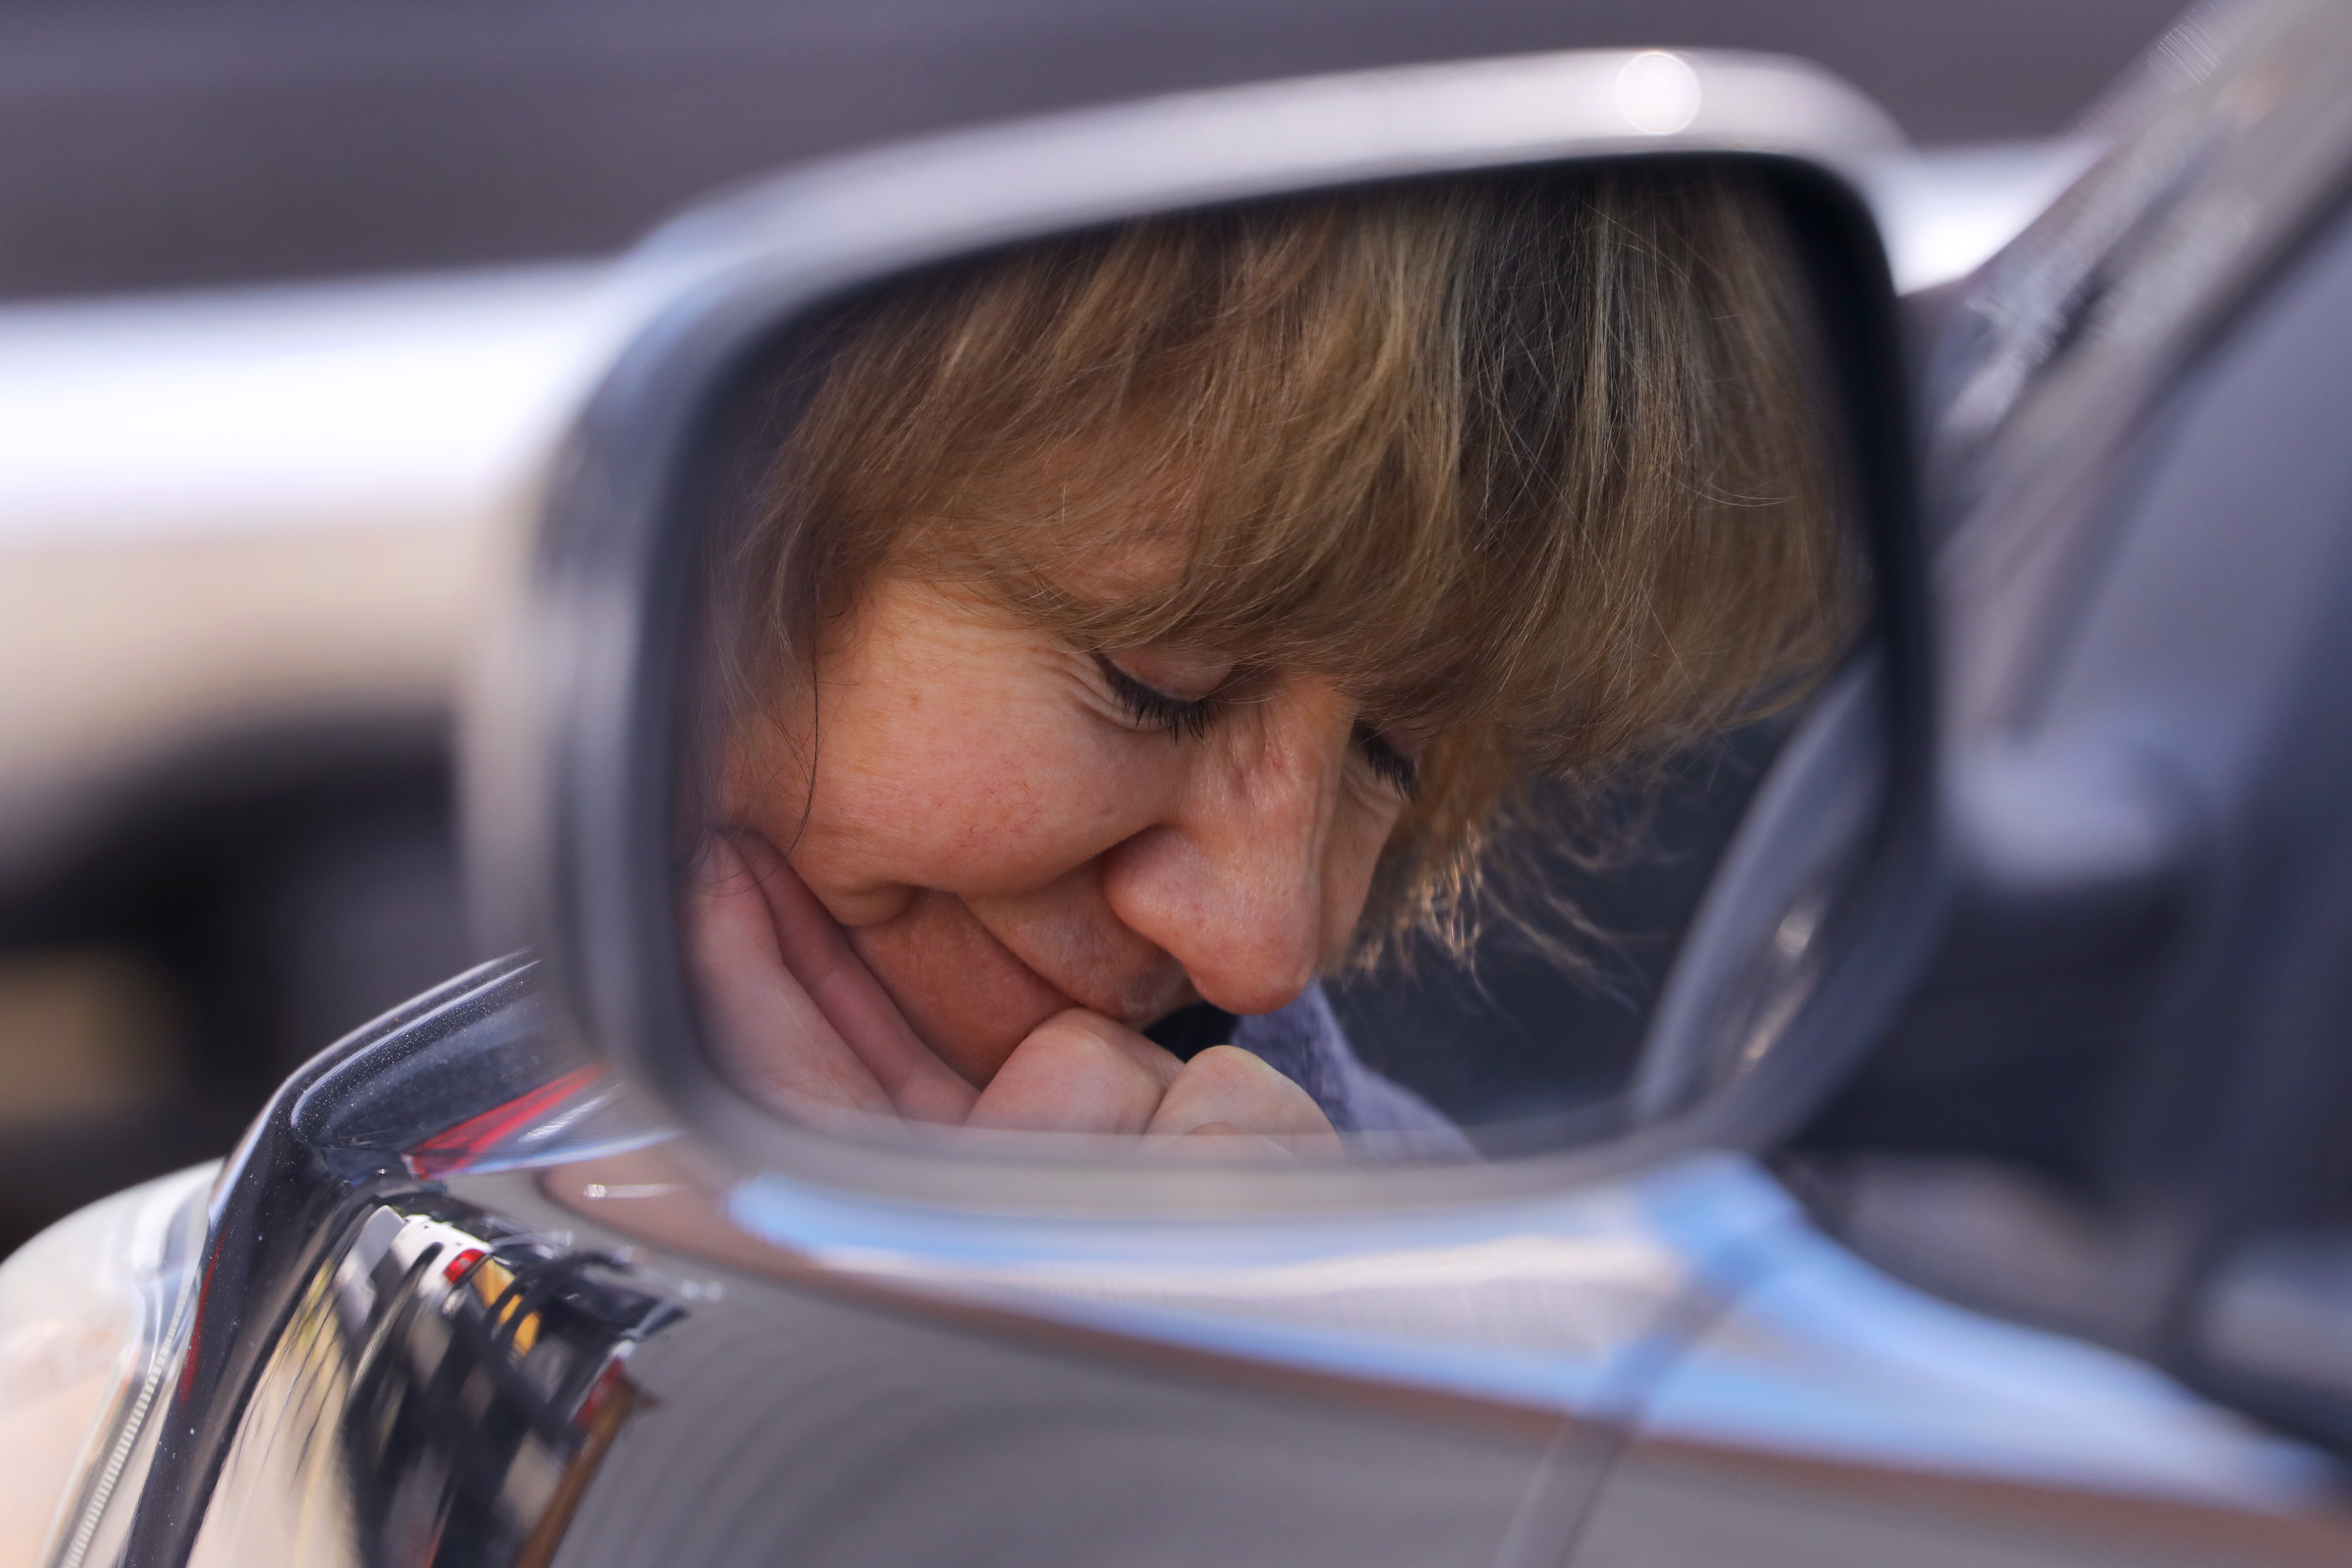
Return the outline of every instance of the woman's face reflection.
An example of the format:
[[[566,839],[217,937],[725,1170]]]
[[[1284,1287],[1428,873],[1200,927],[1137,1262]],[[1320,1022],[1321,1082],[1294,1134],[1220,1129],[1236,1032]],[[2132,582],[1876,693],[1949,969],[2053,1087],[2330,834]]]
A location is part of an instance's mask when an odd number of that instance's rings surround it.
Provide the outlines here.
[[[1838,642],[1837,563],[1768,200],[1754,184],[1666,170],[1556,181],[1476,180],[1179,216],[1038,243],[915,279],[849,306],[809,343],[811,362],[758,513],[714,558],[713,750],[693,766],[707,838],[689,892],[688,956],[715,1052],[738,1086],[803,1121],[853,1115],[1055,1132],[1256,1134],[1298,1151],[1339,1131],[1412,1134],[1413,1149],[1465,1147],[1434,1108],[1356,1056],[1318,982],[1346,958],[1418,935],[1462,952],[1507,820],[1538,775],[1583,790],[1754,712],[1759,693],[1792,692]]]
[[[1335,683],[1311,675],[1243,668],[1216,653],[1145,647],[1091,653],[975,595],[894,574],[877,580],[836,633],[812,684],[746,738],[721,786],[732,836],[707,899],[765,901],[786,945],[825,947],[828,920],[854,962],[913,1036],[897,1043],[929,1119],[1060,1131],[1325,1132],[1329,1123],[1295,1085],[1243,1053],[1211,1051],[1183,1065],[1139,1031],[1196,1000],[1238,1015],[1268,1014],[1293,1002],[1345,952],[1412,776],[1408,743],[1373,733]],[[705,946],[706,991],[740,991],[763,964]],[[1091,581],[1129,580],[1132,553],[1108,550]]]

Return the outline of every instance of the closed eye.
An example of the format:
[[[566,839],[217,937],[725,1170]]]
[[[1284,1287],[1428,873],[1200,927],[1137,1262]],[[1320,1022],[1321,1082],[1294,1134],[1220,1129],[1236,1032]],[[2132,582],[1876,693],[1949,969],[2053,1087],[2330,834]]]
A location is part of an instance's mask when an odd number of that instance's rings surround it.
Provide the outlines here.
[[[1191,700],[1175,697],[1133,677],[1101,653],[1093,656],[1109,690],[1139,728],[1160,730],[1174,740],[1186,735],[1200,739],[1222,706],[1215,694]],[[1354,727],[1351,742],[1376,776],[1408,802],[1417,796],[1420,780],[1418,763],[1370,725],[1360,723]]]
[[[1196,739],[1202,736],[1218,706],[1213,696],[1192,700],[1177,698],[1137,679],[1098,652],[1093,657],[1115,699],[1127,709],[1139,727],[1161,730],[1173,740],[1188,733]]]
[[[1375,773],[1406,801],[1417,798],[1420,782],[1418,763],[1390,742],[1379,731],[1360,722],[1353,731],[1353,742]]]

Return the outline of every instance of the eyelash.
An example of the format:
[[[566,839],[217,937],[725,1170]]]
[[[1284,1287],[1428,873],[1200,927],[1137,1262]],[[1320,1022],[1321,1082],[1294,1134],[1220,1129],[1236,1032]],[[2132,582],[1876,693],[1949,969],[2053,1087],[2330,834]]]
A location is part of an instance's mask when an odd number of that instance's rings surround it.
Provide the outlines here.
[[[1213,696],[1190,700],[1171,696],[1129,675],[1098,653],[1094,657],[1113,695],[1140,726],[1158,730],[1175,739],[1189,733],[1195,740],[1203,736],[1220,704]],[[1352,741],[1376,775],[1406,800],[1416,798],[1420,782],[1417,763],[1396,749],[1378,731],[1365,724],[1355,726]]]
[[[1418,798],[1420,782],[1419,767],[1415,760],[1401,752],[1376,730],[1360,723],[1355,727],[1352,739],[1376,775],[1408,802]]]
[[[1129,676],[1106,657],[1097,653],[1095,659],[1112,692],[1139,725],[1161,731],[1173,739],[1187,733],[1197,739],[1204,735],[1216,706],[1213,697],[1188,700],[1173,697]]]

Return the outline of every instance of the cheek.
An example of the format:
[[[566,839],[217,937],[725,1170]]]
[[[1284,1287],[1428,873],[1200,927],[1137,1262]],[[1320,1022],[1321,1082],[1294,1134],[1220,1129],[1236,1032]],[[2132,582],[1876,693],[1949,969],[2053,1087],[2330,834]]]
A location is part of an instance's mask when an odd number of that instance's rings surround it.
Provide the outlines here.
[[[970,671],[898,686],[875,683],[835,706],[819,731],[814,797],[795,862],[846,898],[918,887],[970,896],[1026,892],[1064,875],[1147,825],[1171,781],[1175,757],[1161,758],[1080,710],[1064,695]],[[848,908],[835,911],[858,924]]]
[[[1367,797],[1350,792],[1341,796],[1322,862],[1324,930],[1327,951],[1322,956],[1327,968],[1342,961],[1361,916],[1380,856],[1402,815],[1402,805],[1391,796]]]

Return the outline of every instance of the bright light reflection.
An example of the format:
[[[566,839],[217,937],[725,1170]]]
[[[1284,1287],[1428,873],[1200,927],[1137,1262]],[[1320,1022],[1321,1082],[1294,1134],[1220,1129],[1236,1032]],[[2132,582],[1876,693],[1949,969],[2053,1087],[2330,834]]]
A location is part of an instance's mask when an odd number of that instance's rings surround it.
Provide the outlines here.
[[[1654,50],[1636,54],[1621,68],[1615,81],[1615,98],[1620,113],[1635,131],[1651,135],[1673,134],[1685,129],[1696,119],[1702,101],[1701,83],[1692,67],[1675,54]]]
[[[1872,166],[1865,188],[1884,232],[1897,290],[1906,293],[1952,281],[1975,270],[2030,224],[2086,168],[2100,148],[2086,142],[2051,142],[1927,150],[1880,160]]]
[[[530,470],[607,352],[596,309],[604,268],[572,266],[344,284],[227,290],[202,295],[15,306],[0,313],[0,536],[12,543],[273,528],[471,521]]]

